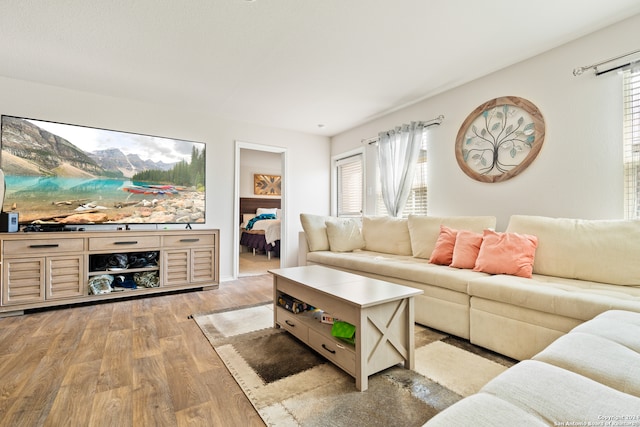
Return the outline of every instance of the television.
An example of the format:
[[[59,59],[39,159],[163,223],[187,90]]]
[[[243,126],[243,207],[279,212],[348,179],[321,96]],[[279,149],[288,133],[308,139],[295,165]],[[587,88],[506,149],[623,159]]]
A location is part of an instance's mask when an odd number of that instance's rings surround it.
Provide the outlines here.
[[[17,212],[20,224],[39,224],[61,227],[84,224],[193,224],[205,222],[206,213],[205,176],[205,147],[204,143],[18,117],[1,115],[0,165],[5,177],[5,191],[2,212]]]

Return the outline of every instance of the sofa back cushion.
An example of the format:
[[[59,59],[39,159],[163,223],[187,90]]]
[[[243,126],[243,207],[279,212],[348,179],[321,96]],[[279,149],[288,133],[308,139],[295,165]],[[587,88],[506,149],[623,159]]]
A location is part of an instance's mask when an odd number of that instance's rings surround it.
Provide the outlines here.
[[[371,251],[400,255],[412,255],[411,243],[407,223],[407,219],[387,217],[363,217],[362,233],[365,243],[365,249]],[[439,226],[436,235],[436,239],[439,232]]]
[[[538,274],[622,285],[640,286],[640,221],[610,220],[589,220],[516,215],[511,217],[506,231],[537,236],[538,242],[533,269],[533,273]]]
[[[328,217],[326,216],[301,213],[300,218],[301,224],[305,234],[310,252],[319,251],[326,251],[330,249],[326,226],[325,222]]]
[[[429,259],[434,248],[440,232],[440,226],[442,225],[459,230],[464,230],[482,233],[484,229],[495,229],[496,223],[496,216],[463,216],[441,217],[417,215],[409,215],[408,220],[408,226],[413,257]]]
[[[362,236],[359,224],[355,219],[339,218],[329,218],[325,221],[330,250],[333,252],[349,252],[354,250],[361,249],[365,246],[365,242]]]

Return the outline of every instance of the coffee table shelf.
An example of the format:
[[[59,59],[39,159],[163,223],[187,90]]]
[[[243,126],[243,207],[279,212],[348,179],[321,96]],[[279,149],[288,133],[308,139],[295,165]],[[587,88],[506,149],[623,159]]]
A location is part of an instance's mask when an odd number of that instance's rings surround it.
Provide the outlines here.
[[[276,307],[276,323],[299,339],[320,354],[350,375],[355,377],[355,346],[338,339],[331,335],[331,325],[322,323],[311,316],[309,312],[294,314],[280,307]]]

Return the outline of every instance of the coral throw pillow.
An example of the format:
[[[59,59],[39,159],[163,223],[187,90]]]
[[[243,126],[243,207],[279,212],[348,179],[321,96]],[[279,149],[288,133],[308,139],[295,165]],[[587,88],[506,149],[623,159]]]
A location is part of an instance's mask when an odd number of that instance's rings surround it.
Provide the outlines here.
[[[533,267],[535,252],[538,242],[537,237],[532,235],[513,233],[502,233],[489,230],[485,230],[483,234],[483,239],[474,269],[474,271],[480,271],[492,274],[505,274],[518,276],[528,278],[532,276]]]
[[[460,230],[457,234],[452,258],[451,267],[473,269],[476,264],[476,260],[483,240],[483,234],[465,230]]]
[[[434,264],[447,265],[451,264],[456,238],[458,231],[443,225],[440,225],[440,232],[433,251],[429,260],[430,263]]]

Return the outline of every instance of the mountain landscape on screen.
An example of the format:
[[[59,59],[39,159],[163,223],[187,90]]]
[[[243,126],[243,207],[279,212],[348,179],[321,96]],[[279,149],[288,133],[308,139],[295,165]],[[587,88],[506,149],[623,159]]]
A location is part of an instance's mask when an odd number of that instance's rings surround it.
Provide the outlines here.
[[[21,224],[39,222],[61,224],[120,223],[199,223],[205,220],[205,143],[187,141],[26,119],[2,115],[2,145],[0,165],[6,176],[6,193],[2,211],[19,211]]]

